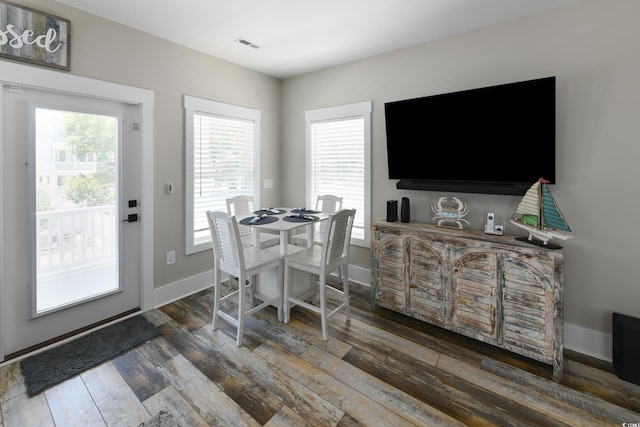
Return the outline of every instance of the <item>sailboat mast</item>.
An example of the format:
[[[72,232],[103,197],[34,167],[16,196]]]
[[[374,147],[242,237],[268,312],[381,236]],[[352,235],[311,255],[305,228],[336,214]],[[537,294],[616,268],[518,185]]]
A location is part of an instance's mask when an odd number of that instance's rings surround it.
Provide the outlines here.
[[[540,184],[537,189],[538,193],[538,207],[539,229],[543,230],[546,229],[545,218],[544,220],[543,203],[543,187],[545,184],[543,179],[541,178],[539,182],[540,182]]]

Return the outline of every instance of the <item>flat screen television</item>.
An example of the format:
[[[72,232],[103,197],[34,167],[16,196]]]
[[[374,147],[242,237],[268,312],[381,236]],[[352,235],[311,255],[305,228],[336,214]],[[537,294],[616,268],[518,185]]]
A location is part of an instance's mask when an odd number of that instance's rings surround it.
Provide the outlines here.
[[[475,193],[523,195],[531,184],[541,177],[555,184],[555,97],[555,76],[538,79],[385,103],[385,115],[389,179],[398,179],[397,188]]]

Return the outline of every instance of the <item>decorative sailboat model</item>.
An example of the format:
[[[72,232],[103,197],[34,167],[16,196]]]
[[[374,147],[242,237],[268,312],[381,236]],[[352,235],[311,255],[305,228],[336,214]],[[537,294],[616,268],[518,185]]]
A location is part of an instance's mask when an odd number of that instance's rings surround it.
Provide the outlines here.
[[[527,240],[532,243],[536,243],[531,239],[535,238],[541,241],[544,246],[554,246],[547,243],[552,239],[567,240],[573,238],[571,231],[548,188],[549,181],[541,178],[528,189],[511,218],[511,223],[518,227],[523,229],[529,233]]]

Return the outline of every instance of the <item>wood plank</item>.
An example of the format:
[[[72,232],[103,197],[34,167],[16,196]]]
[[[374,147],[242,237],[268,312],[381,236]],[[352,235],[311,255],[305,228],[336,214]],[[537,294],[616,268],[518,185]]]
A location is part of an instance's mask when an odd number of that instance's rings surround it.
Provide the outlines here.
[[[354,348],[343,360],[363,371],[367,372],[392,386],[468,425],[479,426],[508,425],[519,426],[538,426],[546,420],[517,406],[507,399],[502,399],[475,386],[450,375],[444,374],[438,369],[433,366],[422,363],[402,351],[397,351],[389,356],[383,364],[376,363],[375,358],[366,349]],[[419,371],[419,375],[414,374]]]
[[[336,379],[305,361],[287,352],[272,342],[267,342],[254,351],[279,369],[280,369],[325,399],[332,403],[364,424],[380,426],[417,425],[391,411],[364,395],[354,390],[343,382]]]
[[[360,334],[365,337],[365,341],[370,345],[381,345],[388,348],[388,352],[384,353],[389,354],[400,349],[404,352],[411,355],[417,360],[435,366],[440,354],[440,352],[419,344],[412,340],[408,339],[378,328],[373,328],[360,320],[353,318],[348,326],[339,319],[344,315],[336,315],[337,322],[334,327],[337,330],[350,333],[354,332]]]
[[[81,374],[81,377],[106,423],[111,427],[127,427],[138,424],[148,419],[151,415],[137,398],[126,382],[118,372],[111,362],[106,362]]]
[[[156,366],[152,364],[150,360],[143,356],[137,348],[115,359],[111,362],[131,388],[139,400],[142,401],[157,393],[169,385],[167,380],[157,371]]]
[[[619,424],[622,424],[636,418],[638,414],[632,411],[620,407],[592,396],[534,375],[522,370],[488,358],[483,358],[482,368],[487,371],[506,379],[559,401],[563,402],[589,412],[602,419],[612,421]]]
[[[2,402],[0,406],[2,411],[2,421],[4,427],[23,427],[27,425],[37,427],[56,427],[48,406],[44,392],[29,398],[26,393],[22,393],[8,400]]]
[[[102,416],[80,376],[77,376],[70,379],[45,390],[44,393],[47,400],[50,411],[56,425],[97,426],[107,426]]]
[[[329,339],[327,342],[322,339],[320,324],[320,319],[318,315],[302,308],[298,307],[294,307],[291,312],[291,318],[289,324],[280,324],[291,332],[294,336],[303,338],[307,345],[315,345],[338,357],[344,356],[350,350],[351,345],[342,341]],[[275,313],[262,311],[257,316],[269,320],[270,323],[278,323]],[[332,322],[328,322],[331,327]]]
[[[614,369],[605,371],[571,359],[567,363],[570,374],[562,383],[575,389],[598,397],[614,404],[636,412],[640,414],[640,385],[635,384],[619,379],[613,370]]]
[[[302,355],[302,359],[332,376],[338,380],[348,379],[348,385],[356,391],[412,422],[418,425],[440,425],[455,426],[464,424],[402,391],[388,384],[342,360],[322,351],[315,347],[311,347]]]
[[[200,415],[195,409],[184,397],[180,395],[174,387],[170,385],[152,396],[143,402],[144,405],[151,414],[156,414],[164,409],[168,410],[181,426],[190,427],[207,427],[209,425]]]
[[[206,422],[213,425],[225,425],[234,426],[238,425],[253,426],[259,426],[260,424],[210,380],[190,363],[181,354],[161,365],[159,368],[173,386],[189,403],[195,407]]]
[[[285,405],[263,426],[266,427],[294,426],[306,427],[313,427],[318,424],[312,424],[303,418]]]
[[[600,425],[619,425],[612,422],[598,418],[587,412],[561,402],[555,401],[542,394],[506,380],[487,372],[460,362],[450,356],[444,355],[439,360],[437,366],[444,371],[461,378],[471,383],[497,394],[508,398],[522,405],[530,407],[552,420],[570,425],[587,425],[591,426]]]
[[[253,382],[268,390],[274,395],[288,408],[313,425],[334,425],[343,417],[344,412],[329,402],[300,384],[296,379],[291,377],[281,370],[274,367],[263,358],[243,347],[236,347],[234,339],[225,335],[214,332],[209,329],[202,329],[199,333],[202,339],[208,339],[214,341],[219,352],[237,365],[239,370],[245,372]]]
[[[210,340],[202,340],[195,335],[197,330],[192,333],[187,333],[181,328],[171,323],[160,326],[164,336],[175,348],[179,349],[181,356],[185,358],[193,368],[198,370],[209,381],[237,405],[241,405],[255,420],[262,423],[267,422],[280,408],[283,404],[278,398],[258,384],[253,383],[249,377],[232,361],[228,360],[220,353],[220,349]],[[212,333],[227,335],[219,330]],[[207,325],[205,329],[210,329],[211,325]]]
[[[160,336],[145,344],[136,348],[137,351],[153,365],[157,366],[163,363],[179,354],[177,350],[161,336]]]

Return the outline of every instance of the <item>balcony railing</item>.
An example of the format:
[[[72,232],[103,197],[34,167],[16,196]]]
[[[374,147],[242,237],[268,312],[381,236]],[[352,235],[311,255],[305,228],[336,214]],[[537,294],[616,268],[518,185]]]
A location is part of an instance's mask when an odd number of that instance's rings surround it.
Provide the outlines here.
[[[114,262],[117,251],[117,222],[115,205],[107,206],[61,210],[37,213],[37,246],[38,250],[37,263],[38,276],[42,277],[89,268],[97,267]]]

